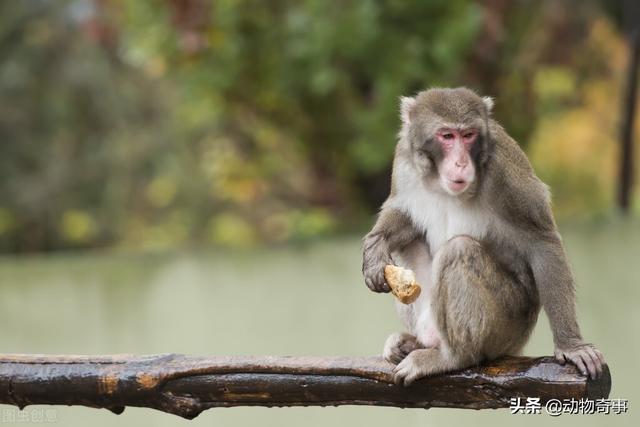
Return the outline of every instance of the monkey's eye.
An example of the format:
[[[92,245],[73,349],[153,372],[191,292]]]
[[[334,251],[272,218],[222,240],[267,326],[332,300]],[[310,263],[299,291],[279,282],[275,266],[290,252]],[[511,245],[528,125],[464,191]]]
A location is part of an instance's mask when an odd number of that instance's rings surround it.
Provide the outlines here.
[[[463,134],[463,138],[466,139],[470,139],[474,138],[476,134],[473,132],[470,132]]]
[[[454,138],[454,135],[451,133],[446,133],[442,134],[442,137],[446,140],[450,140]]]

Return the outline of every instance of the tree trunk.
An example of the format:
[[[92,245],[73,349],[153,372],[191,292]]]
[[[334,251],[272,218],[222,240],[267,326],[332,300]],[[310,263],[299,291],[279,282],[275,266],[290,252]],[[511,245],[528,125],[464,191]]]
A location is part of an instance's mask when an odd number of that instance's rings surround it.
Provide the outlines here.
[[[618,205],[622,212],[626,214],[630,210],[633,182],[634,163],[633,142],[633,132],[637,98],[637,88],[638,70],[640,63],[640,25],[631,32],[629,39],[629,49],[630,53],[629,64],[626,78],[625,91],[623,95],[624,100],[621,129],[621,144],[619,174],[618,191]]]

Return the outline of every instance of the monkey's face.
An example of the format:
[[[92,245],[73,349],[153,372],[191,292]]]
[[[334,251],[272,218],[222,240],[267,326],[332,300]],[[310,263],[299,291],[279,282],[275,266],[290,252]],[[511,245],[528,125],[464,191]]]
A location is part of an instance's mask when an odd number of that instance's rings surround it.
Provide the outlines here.
[[[488,98],[483,99],[467,89],[458,89],[431,89],[421,93],[414,98],[403,98],[401,107],[403,125],[401,137],[407,140],[413,154],[413,162],[420,169],[426,180],[436,184],[438,190],[453,196],[471,197],[478,187],[480,173],[487,155],[489,142],[487,119],[492,101]]]
[[[435,137],[438,148],[441,153],[441,160],[438,166],[439,181],[442,188],[449,194],[456,196],[465,192],[476,179],[476,170],[475,163],[470,154],[478,139],[478,130],[471,127],[460,127],[456,128],[442,127],[436,131]]]

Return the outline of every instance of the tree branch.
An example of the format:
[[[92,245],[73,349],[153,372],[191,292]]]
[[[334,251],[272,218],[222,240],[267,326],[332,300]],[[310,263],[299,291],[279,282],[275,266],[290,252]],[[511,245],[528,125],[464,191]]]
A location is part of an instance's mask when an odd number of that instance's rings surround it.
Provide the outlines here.
[[[505,358],[474,368],[421,380],[406,388],[392,384],[392,365],[377,357],[348,358],[344,357],[201,357],[167,354],[148,356],[117,355],[107,356],[0,355],[0,403],[23,407],[32,404],[76,405],[108,409],[120,414],[126,406],[148,407],[192,419],[204,410],[215,407],[246,406],[306,406],[369,405],[422,408],[439,407],[478,409],[508,407],[511,397],[540,397],[542,403],[552,398],[607,398],[612,384],[607,366],[601,379],[593,381],[583,376],[570,364],[560,365],[551,357],[534,358],[516,357]]]

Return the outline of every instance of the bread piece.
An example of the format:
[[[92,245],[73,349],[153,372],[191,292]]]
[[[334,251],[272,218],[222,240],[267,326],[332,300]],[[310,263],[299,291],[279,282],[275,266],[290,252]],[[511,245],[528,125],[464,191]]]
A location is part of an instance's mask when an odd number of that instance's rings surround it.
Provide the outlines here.
[[[416,282],[414,273],[412,270],[392,265],[385,265],[384,272],[385,280],[390,287],[392,292],[401,303],[408,304],[413,302],[420,296],[421,289],[420,285]]]

